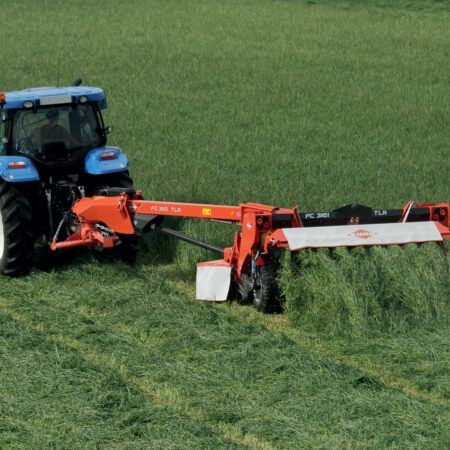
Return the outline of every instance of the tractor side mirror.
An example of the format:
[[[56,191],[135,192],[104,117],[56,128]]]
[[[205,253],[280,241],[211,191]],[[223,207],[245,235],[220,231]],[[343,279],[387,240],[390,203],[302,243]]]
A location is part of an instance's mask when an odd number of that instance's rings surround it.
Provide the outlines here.
[[[109,134],[113,131],[113,127],[111,126],[107,126],[105,129],[105,134]]]

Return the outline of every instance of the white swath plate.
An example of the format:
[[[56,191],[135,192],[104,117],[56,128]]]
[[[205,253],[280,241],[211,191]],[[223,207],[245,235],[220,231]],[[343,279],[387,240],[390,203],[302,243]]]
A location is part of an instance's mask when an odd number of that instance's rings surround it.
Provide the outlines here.
[[[342,246],[359,246],[382,245],[428,242],[431,241],[443,241],[442,235],[437,228],[434,222],[414,222],[410,223],[375,224],[361,225],[351,225],[335,226],[300,228],[286,228],[282,230],[292,251],[304,248],[337,247]]]

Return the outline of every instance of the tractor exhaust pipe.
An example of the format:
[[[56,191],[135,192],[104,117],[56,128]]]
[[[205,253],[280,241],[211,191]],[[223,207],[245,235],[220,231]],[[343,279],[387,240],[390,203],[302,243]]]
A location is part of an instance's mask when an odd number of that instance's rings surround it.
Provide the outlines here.
[[[176,237],[176,238],[206,249],[212,251],[219,253],[223,256],[225,249],[215,245],[206,243],[195,238],[185,235],[178,231],[165,227],[160,226],[156,224],[152,224],[151,227],[152,230],[157,230],[163,233]]]

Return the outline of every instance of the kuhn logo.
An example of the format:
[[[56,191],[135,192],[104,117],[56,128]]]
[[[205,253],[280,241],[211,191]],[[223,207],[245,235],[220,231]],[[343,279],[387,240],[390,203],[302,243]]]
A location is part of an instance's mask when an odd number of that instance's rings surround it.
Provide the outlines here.
[[[353,237],[355,237],[363,239],[367,239],[376,235],[378,235],[378,233],[366,230],[361,229],[349,234],[348,235],[348,236]]]

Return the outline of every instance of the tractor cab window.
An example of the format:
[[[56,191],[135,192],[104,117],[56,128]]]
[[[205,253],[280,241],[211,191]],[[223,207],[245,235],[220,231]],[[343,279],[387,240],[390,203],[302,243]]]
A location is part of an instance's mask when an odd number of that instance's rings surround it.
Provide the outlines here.
[[[66,164],[74,162],[84,155],[90,149],[101,146],[103,142],[103,133],[96,112],[91,104],[77,104],[46,107],[30,110],[19,110],[14,113],[12,125],[12,135],[13,139],[12,148],[14,153],[20,153],[47,164]]]

